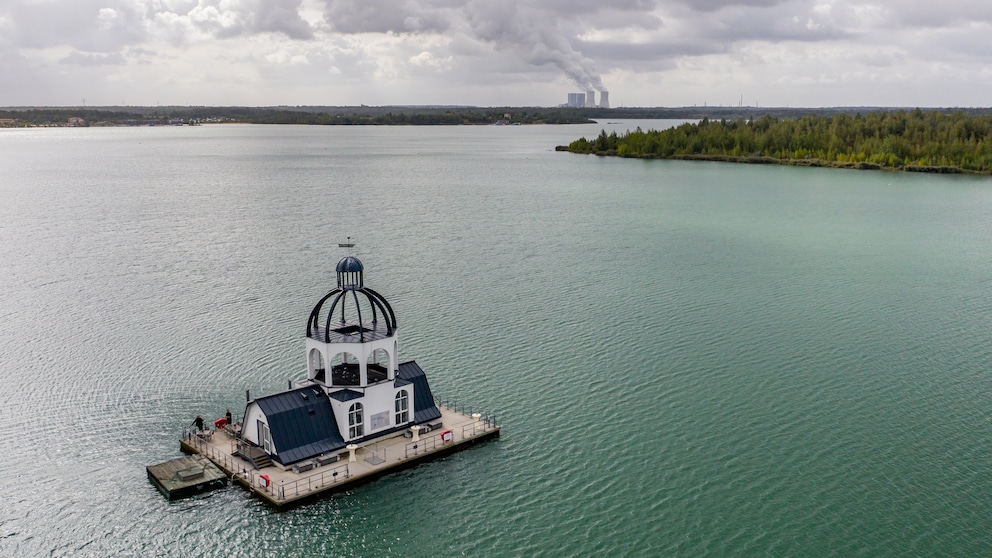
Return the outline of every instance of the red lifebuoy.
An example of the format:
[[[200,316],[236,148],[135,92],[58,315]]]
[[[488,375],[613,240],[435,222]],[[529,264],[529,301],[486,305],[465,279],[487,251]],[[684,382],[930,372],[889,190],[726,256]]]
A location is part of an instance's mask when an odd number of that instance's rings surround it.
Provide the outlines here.
[[[263,474],[259,476],[259,485],[263,488],[267,488],[270,484],[270,479],[268,475],[267,474]]]
[[[227,419],[224,417],[220,418],[219,418],[214,421],[215,429],[219,430],[224,429],[227,423]]]
[[[441,439],[443,443],[453,442],[453,434],[451,430],[446,430],[441,433]]]

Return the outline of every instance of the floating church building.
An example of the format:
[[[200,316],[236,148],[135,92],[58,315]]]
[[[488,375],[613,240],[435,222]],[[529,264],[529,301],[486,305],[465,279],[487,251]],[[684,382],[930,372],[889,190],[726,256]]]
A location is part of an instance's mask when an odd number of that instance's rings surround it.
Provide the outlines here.
[[[306,374],[282,392],[247,401],[242,420],[229,424],[230,416],[214,420],[214,428],[189,428],[182,434],[181,449],[189,454],[202,454],[234,480],[278,508],[325,492],[342,490],[354,484],[427,459],[445,455],[499,435],[500,429],[494,416],[436,400],[424,371],[415,361],[399,362],[398,321],[387,299],[364,284],[364,266],[358,258],[347,255],[336,264],[336,286],[317,301],[306,321],[305,340]]]
[[[262,448],[272,461],[287,466],[354,444],[358,444],[441,418],[425,374],[415,361],[398,363],[397,321],[393,309],[382,295],[364,285],[364,266],[358,258],[350,256],[339,261],[336,267],[337,286],[318,301],[311,312],[306,327],[307,377],[298,381],[295,389],[257,399],[248,403],[244,416],[243,439]]]

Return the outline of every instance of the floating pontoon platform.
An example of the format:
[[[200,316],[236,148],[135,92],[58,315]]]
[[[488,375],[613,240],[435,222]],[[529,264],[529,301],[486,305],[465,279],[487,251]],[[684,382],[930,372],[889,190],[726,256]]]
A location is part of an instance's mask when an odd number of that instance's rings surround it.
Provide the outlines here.
[[[172,500],[182,498],[222,487],[227,484],[228,476],[208,459],[202,456],[186,456],[146,467],[148,477],[167,499]]]
[[[499,436],[501,428],[493,415],[464,412],[443,404],[437,404],[442,416],[437,420],[358,445],[283,467],[264,459],[260,463],[255,454],[265,452],[239,450],[237,433],[226,430],[209,430],[201,433],[187,432],[181,440],[181,451],[201,455],[200,459],[207,458],[231,477],[233,482],[245,488],[276,509],[289,508],[319,496],[352,488],[356,485],[421,462],[447,455]]]

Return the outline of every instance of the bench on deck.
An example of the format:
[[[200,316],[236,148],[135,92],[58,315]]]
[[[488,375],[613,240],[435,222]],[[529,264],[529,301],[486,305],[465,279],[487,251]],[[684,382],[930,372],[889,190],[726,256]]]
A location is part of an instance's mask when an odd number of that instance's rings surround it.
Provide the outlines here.
[[[298,463],[292,466],[292,470],[297,474],[309,471],[322,466],[339,461],[341,456],[337,454],[324,454],[316,457],[309,461]]]
[[[339,461],[341,455],[335,454],[330,454],[328,455],[323,455],[316,457],[313,461],[316,467],[322,466]]]
[[[314,468],[315,464],[311,461],[307,462],[294,464],[292,469],[295,473],[299,474],[300,473],[309,471]]]

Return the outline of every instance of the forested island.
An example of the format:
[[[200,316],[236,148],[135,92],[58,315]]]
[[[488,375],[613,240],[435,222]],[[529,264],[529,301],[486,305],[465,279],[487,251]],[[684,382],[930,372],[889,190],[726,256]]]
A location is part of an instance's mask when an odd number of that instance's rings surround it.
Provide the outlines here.
[[[557,146],[560,151],[622,157],[707,160],[748,163],[838,167],[864,169],[887,169],[923,172],[992,174],[992,114],[915,110],[859,114],[808,115],[796,118],[781,118],[767,114],[760,117],[713,120],[704,117],[697,123],[688,123],[670,129],[644,131],[639,128],[621,135],[603,132],[591,141],[583,137],[566,146]]]

